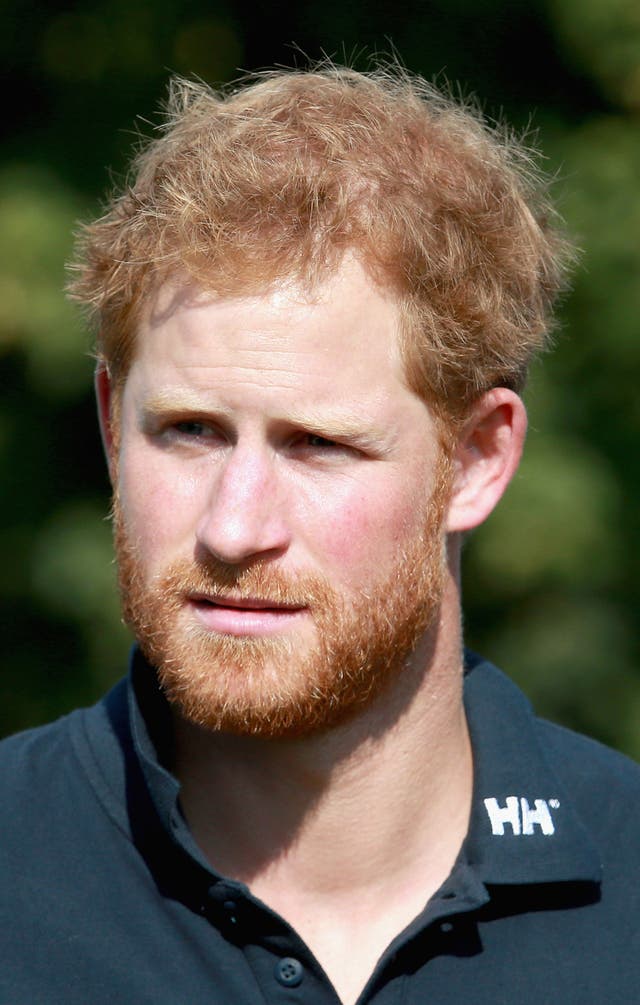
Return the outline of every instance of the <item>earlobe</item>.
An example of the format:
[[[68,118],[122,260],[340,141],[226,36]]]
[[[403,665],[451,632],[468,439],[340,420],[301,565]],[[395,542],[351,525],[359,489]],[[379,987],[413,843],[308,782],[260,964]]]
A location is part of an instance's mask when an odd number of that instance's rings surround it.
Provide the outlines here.
[[[526,410],[520,396],[507,388],[494,388],[479,399],[468,422],[460,435],[454,455],[454,478],[446,528],[450,532],[471,530],[486,519],[502,497],[519,464],[527,428]]]
[[[114,399],[112,381],[107,367],[104,362],[99,362],[96,368],[94,382],[99,423],[102,441],[109,470],[111,475],[113,468],[115,442],[114,433],[114,426],[113,403]]]

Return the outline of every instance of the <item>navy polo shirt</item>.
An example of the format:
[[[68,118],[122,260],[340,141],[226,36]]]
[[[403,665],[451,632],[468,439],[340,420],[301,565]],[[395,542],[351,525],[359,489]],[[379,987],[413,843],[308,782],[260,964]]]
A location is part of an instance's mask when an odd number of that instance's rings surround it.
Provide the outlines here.
[[[2,806],[0,940],[0,1005],[234,1005],[338,1005],[337,995],[315,959],[293,929],[242,885],[215,873],[194,843],[180,810],[178,783],[161,764],[170,757],[169,714],[152,672],[137,654],[130,675],[93,708],[76,712],[52,725],[11,738],[0,745],[0,796]],[[593,742],[535,718],[523,694],[494,667],[473,658],[465,677],[465,700],[474,753],[475,781],[470,829],[453,872],[415,920],[386,948],[359,1001],[382,1005],[539,1002],[548,1005],[625,1003],[640,999],[639,848],[640,769],[625,758]]]

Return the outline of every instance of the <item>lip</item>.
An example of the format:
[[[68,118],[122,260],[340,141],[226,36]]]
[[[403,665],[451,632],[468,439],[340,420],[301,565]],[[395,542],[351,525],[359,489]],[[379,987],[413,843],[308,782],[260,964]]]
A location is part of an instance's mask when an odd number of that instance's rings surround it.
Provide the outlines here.
[[[195,595],[189,598],[189,603],[201,624],[208,630],[215,633],[239,636],[252,636],[256,637],[282,634],[292,628],[307,612],[307,607],[277,602],[267,598],[247,597]]]

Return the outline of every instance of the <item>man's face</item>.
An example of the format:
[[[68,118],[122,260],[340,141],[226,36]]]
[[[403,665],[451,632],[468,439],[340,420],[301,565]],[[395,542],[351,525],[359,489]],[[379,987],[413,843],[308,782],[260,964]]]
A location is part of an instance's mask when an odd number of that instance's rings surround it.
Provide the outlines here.
[[[125,613],[168,695],[187,718],[211,728],[270,736],[299,735],[324,729],[349,717],[374,699],[406,662],[438,612],[444,568],[443,519],[448,481],[429,409],[405,384],[398,343],[399,314],[396,302],[373,284],[356,260],[349,260],[311,296],[295,285],[283,285],[260,297],[224,299],[165,288],[139,333],[137,352],[122,393],[116,493],[116,538]]]

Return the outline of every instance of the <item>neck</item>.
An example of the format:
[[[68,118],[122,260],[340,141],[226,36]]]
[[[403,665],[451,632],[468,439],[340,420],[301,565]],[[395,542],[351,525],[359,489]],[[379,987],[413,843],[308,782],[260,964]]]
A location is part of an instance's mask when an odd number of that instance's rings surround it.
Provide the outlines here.
[[[381,698],[356,719],[323,735],[291,740],[274,740],[207,733],[180,720],[176,732],[176,772],[182,783],[182,805],[195,838],[213,866],[225,876],[243,881],[253,892],[292,925],[320,962],[344,1005],[354,1005],[384,948],[415,918],[450,873],[467,831],[472,791],[472,758],[463,704],[458,594],[444,605],[440,623]]]
[[[463,710],[459,629],[442,621],[434,639],[426,640],[389,690],[357,718],[322,735],[278,740],[210,733],[179,720],[176,731],[176,773],[181,781],[183,809],[198,842],[218,871],[255,886],[286,870],[308,891],[366,885],[372,877],[381,878],[419,858],[433,863],[433,881],[444,878],[454,861],[466,831],[471,795],[472,767],[467,728]],[[402,839],[403,861],[398,863],[393,853]]]

